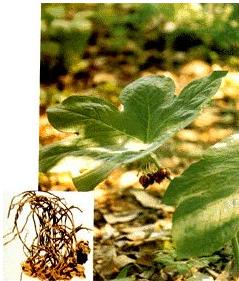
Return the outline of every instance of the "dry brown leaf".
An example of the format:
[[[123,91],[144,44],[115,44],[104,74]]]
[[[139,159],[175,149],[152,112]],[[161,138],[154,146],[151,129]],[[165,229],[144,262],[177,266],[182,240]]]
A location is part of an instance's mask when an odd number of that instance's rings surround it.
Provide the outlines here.
[[[109,224],[108,223],[105,225],[100,229],[101,233],[102,241],[107,240],[111,238],[115,237],[119,235],[119,232]]]
[[[110,224],[120,223],[127,222],[134,220],[139,215],[141,211],[139,210],[135,210],[137,211],[130,211],[122,212],[111,214],[107,214],[103,215],[106,221]]]
[[[98,245],[98,247],[95,247],[94,253],[95,259],[95,270],[104,276],[108,276],[115,272],[119,271],[118,270],[113,261],[114,258],[116,258],[116,250],[113,245]]]
[[[156,209],[161,209],[161,200],[156,197],[155,197],[151,195],[147,192],[143,190],[138,190],[134,189],[133,191],[133,188],[130,192],[143,207],[151,208]]]
[[[120,255],[114,258],[113,260],[117,268],[120,269],[129,264],[134,263],[135,263],[135,260],[131,258],[130,258],[126,255],[122,254],[124,255]]]
[[[123,229],[122,230],[123,233],[127,233],[131,234],[129,233],[144,232],[150,232],[150,231],[152,232],[155,228],[155,224],[147,224],[149,225],[145,225],[137,227],[130,227],[132,226],[126,227]]]

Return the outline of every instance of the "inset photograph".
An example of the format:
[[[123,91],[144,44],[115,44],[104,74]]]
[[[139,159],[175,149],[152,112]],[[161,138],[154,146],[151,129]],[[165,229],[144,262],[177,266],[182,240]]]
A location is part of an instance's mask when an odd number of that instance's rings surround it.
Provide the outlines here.
[[[26,191],[19,194],[5,194],[4,203],[4,273],[4,280],[8,281],[17,280],[76,280],[92,280],[93,262],[92,254],[93,246],[93,202],[91,194],[85,194],[84,198],[78,193]]]

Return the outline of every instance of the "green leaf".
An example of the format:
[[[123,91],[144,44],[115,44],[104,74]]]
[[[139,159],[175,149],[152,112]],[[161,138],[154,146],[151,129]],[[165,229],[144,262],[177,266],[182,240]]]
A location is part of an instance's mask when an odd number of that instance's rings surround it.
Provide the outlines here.
[[[173,180],[166,192],[163,202],[167,204],[177,206],[173,219],[173,226],[172,233],[177,252],[178,257],[185,258],[196,256],[206,256],[223,247],[225,243],[232,239],[235,234],[239,229],[239,138],[239,134],[236,134],[223,141],[218,143],[208,150],[200,161],[191,165],[181,176]]]
[[[136,277],[134,276],[131,276],[127,277],[119,278],[108,280],[111,281],[135,281],[136,279]]]
[[[219,261],[220,257],[216,255],[209,257],[205,257],[193,259],[185,260],[181,261],[177,260],[177,256],[175,252],[175,250],[167,250],[169,251],[163,250],[165,251],[159,251],[156,255],[156,256],[154,260],[156,263],[164,264],[162,265],[166,266],[166,270],[172,272],[177,272],[181,274],[186,274],[191,271],[190,270],[194,269],[199,269],[207,267],[209,263]]]
[[[49,169],[51,165],[54,165],[61,159],[68,156],[80,157],[85,156],[90,157],[96,161],[95,170],[91,169],[74,180],[76,187],[80,190],[88,190],[92,189],[105,178],[106,178],[111,171],[119,166],[130,163],[149,155],[155,151],[180,129],[188,125],[197,115],[219,88],[222,78],[226,75],[226,71],[216,71],[209,76],[192,82],[186,87],[178,97],[174,95],[175,88],[174,83],[170,78],[161,76],[153,76],[141,78],[137,80],[125,87],[120,97],[124,109],[120,112],[115,106],[101,99],[94,97],[76,96],[72,96],[64,100],[62,104],[53,107],[48,110],[48,118],[51,124],[57,129],[66,132],[77,133],[76,137],[44,148],[40,151],[40,170],[45,171]]]
[[[128,272],[131,266],[132,265],[128,266],[127,266],[122,269],[119,273],[116,278],[116,280],[127,278]]]

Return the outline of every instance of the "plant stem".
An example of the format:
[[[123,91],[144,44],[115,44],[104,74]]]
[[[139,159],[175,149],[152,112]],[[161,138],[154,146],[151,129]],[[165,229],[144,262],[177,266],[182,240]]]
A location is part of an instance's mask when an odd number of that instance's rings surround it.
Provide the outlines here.
[[[150,155],[152,159],[159,170],[161,167],[161,165],[158,159],[158,158],[155,153],[151,153]]]
[[[238,233],[237,233],[232,240],[232,246],[234,258],[234,268],[236,276],[239,276],[239,248],[238,237]]]

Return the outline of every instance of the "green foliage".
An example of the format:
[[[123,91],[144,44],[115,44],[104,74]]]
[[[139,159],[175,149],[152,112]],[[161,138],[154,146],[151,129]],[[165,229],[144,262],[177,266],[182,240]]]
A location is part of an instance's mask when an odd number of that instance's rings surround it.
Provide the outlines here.
[[[136,279],[136,277],[134,276],[129,276],[127,277],[129,269],[130,269],[130,266],[127,266],[123,268],[119,273],[116,278],[109,280],[112,281],[135,281]]]
[[[144,3],[146,4],[134,5],[136,4],[121,5],[123,4],[107,5],[102,4],[97,6],[94,14],[92,20],[99,26],[103,25],[108,34],[107,38],[101,41],[106,45],[104,46],[111,51],[115,51],[120,52],[126,49],[129,44],[133,42],[134,47],[134,51],[139,51],[143,47],[144,41],[144,33],[147,29],[147,26],[151,26],[153,21],[158,14],[157,5]]]
[[[118,277],[115,279],[109,280],[112,281],[135,281],[136,279],[136,277],[135,276],[132,276],[128,277],[118,278]]]
[[[58,130],[70,133],[76,133],[76,136],[67,140],[43,148],[40,153],[40,171],[46,171],[63,158],[68,156],[79,157],[88,157],[96,161],[95,167],[73,179],[75,186],[82,191],[87,191],[92,189],[109,175],[112,170],[118,167],[152,155],[166,141],[178,131],[190,124],[200,111],[210,100],[220,86],[222,77],[226,75],[226,71],[216,71],[209,76],[192,82],[185,87],[179,96],[174,95],[175,88],[174,83],[170,78],[162,76],[154,76],[141,78],[137,80],[125,87],[120,97],[124,109],[120,112],[115,106],[101,99],[95,97],[77,96],[72,96],[63,101],[62,104],[53,107],[48,110],[48,118],[51,124]]]
[[[89,50],[89,45],[95,46],[93,56],[115,54],[127,54],[127,60],[132,59],[135,67],[140,67],[146,63],[148,57],[152,56],[158,59],[165,67],[172,67],[173,63],[184,62],[191,59],[209,59],[213,61],[228,60],[237,65],[239,38],[238,5],[229,3],[225,4],[197,4],[167,3],[119,4],[75,4],[58,3],[50,4],[44,3],[42,7],[41,42],[41,62],[51,73],[55,73],[55,68],[62,68],[66,71],[75,73],[80,70],[80,62],[85,51]],[[62,75],[63,71],[56,75]],[[179,57],[177,51],[181,52]],[[89,44],[90,36],[92,40]]]
[[[164,199],[164,203],[176,206],[176,211],[173,218],[173,228],[172,233],[178,257],[181,258],[210,255],[224,246],[226,242],[230,241],[239,230],[239,138],[239,134],[235,134],[225,140],[218,143],[208,150],[200,161],[191,165],[181,176],[173,180],[166,192]]]
[[[142,46],[142,39],[147,40],[149,36],[156,39],[159,34],[167,34],[172,37],[185,33],[193,34],[199,37],[208,48],[214,43],[226,49],[237,46],[239,42],[238,27],[238,4],[193,4],[172,3],[168,4],[164,3],[157,4],[148,3],[144,4],[112,5],[108,6],[104,5],[96,6],[96,11],[93,17],[98,24],[102,24],[110,32],[109,40],[112,44],[117,39],[116,35],[119,34],[119,30],[125,33],[121,39],[124,40],[124,47],[128,40],[133,39],[137,44]],[[145,31],[151,31],[145,37]],[[131,30],[127,27],[130,25],[134,28]]]
[[[154,261],[157,263],[163,264],[166,268],[164,269],[171,272],[176,272],[180,274],[187,274],[191,275],[190,272],[193,268],[199,269],[207,267],[211,262],[215,262],[219,260],[220,258],[219,256],[215,255],[210,257],[206,257],[195,259],[191,259],[183,261],[181,261],[177,260],[177,256],[175,250],[172,250],[168,251],[160,251],[157,253]]]
[[[90,14],[86,11],[79,11],[71,13],[71,9],[68,9],[68,5],[55,4],[42,4],[42,24],[41,55],[41,59],[43,60],[49,57],[56,59],[57,58],[63,58],[64,66],[70,71],[74,70],[77,66],[82,55],[87,45],[87,43],[92,31],[92,25],[89,19]]]

